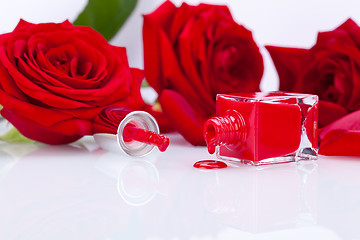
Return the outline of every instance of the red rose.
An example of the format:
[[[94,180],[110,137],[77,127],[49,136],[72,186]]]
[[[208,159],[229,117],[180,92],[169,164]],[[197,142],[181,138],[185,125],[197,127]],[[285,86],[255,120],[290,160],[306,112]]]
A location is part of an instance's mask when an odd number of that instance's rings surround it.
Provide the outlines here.
[[[320,134],[320,139],[323,140],[326,134],[334,130],[340,130],[338,120],[341,124],[341,131],[336,131],[336,134],[332,133],[326,137],[325,141],[321,141],[319,153],[335,155],[337,153],[342,155],[347,154],[355,155],[354,150],[345,152],[341,150],[355,145],[349,144],[348,139],[355,141],[356,131],[360,130],[360,125],[354,123],[355,119],[354,114],[350,117],[344,116],[360,109],[360,27],[350,19],[333,31],[319,33],[316,44],[310,49],[300,49],[276,47],[268,46],[267,48],[273,60],[279,75],[280,81],[280,90],[298,92],[317,94],[320,98],[319,107],[319,126],[324,128]],[[351,131],[350,138],[343,135],[350,133],[347,131]],[[360,153],[358,146],[356,152]],[[327,144],[335,144],[331,146]],[[358,142],[360,141],[360,134]]]
[[[148,82],[159,93],[159,101],[164,112],[180,133],[190,142],[195,145],[204,144],[202,133],[202,126],[205,120],[215,114],[215,100],[218,93],[258,91],[260,82],[263,72],[263,60],[258,48],[253,39],[251,32],[234,21],[229,10],[226,6],[222,6],[201,4],[197,6],[191,6],[184,3],[178,8],[168,0],[152,13],[144,16],[143,34],[144,46],[145,75]]]
[[[73,26],[69,21],[61,23],[32,24],[21,20],[13,32],[0,35],[0,104],[4,107],[0,113],[13,124],[23,135],[34,140],[50,144],[59,144],[72,142],[85,135],[93,134],[92,121],[103,108],[111,106],[124,106],[135,109],[145,106],[139,90],[143,74],[140,70],[129,68],[125,48],[112,46],[97,32],[88,27]]]

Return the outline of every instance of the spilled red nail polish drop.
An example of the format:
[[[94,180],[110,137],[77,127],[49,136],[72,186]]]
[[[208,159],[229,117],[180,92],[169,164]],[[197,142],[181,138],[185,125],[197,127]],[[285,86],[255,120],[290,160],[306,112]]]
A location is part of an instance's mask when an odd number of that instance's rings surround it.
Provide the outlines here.
[[[202,160],[197,162],[193,165],[195,168],[212,169],[217,169],[226,168],[227,166],[228,165],[224,162],[215,160]]]

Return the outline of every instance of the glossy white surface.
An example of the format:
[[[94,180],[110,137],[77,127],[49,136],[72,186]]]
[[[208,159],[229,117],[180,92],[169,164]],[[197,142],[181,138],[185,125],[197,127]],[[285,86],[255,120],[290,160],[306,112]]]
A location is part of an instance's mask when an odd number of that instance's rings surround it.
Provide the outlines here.
[[[126,157],[99,149],[90,136],[70,145],[60,146],[51,146],[40,144],[0,144],[0,239],[112,239],[267,239],[360,239],[360,159],[353,157],[322,157],[316,162],[293,163],[259,167],[235,165],[219,170],[200,170],[191,166],[198,160],[215,158],[208,154],[205,147],[194,147],[185,142],[182,137],[176,134],[170,134],[171,145],[165,153],[155,152],[145,158],[139,159]]]

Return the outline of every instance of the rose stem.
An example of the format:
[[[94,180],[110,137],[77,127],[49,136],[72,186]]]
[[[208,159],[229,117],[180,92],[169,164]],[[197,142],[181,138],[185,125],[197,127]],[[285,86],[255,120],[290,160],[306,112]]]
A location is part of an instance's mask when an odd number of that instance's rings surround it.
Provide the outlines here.
[[[158,134],[154,132],[150,131],[140,128],[138,128],[131,124],[127,124],[129,125],[126,125],[123,132],[123,136],[125,141],[130,141],[134,140],[139,142],[143,142],[143,143],[157,146],[161,152],[165,151],[169,145],[169,138],[164,135]]]

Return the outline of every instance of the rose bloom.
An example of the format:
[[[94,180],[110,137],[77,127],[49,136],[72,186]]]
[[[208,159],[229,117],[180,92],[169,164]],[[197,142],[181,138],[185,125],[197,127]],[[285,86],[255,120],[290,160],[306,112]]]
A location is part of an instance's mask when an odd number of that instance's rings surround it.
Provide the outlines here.
[[[360,123],[355,123],[356,118],[354,114],[346,114],[356,111],[360,109],[360,27],[350,19],[332,31],[319,33],[316,44],[311,49],[301,49],[267,46],[279,75],[280,83],[280,90],[315,94],[319,96],[319,126],[324,127],[320,135],[321,142],[320,149],[320,153],[334,155],[338,154],[343,155],[355,155],[360,154],[360,150],[349,149],[349,146],[354,146],[353,141],[359,144],[360,138],[356,140],[354,131],[360,130]],[[332,133],[325,138],[326,134],[335,130],[337,131]]]
[[[216,110],[215,102],[217,93],[242,92],[251,92],[259,90],[259,85],[263,72],[263,61],[259,49],[253,39],[251,32],[234,21],[228,8],[224,6],[201,4],[197,6],[190,6],[184,2],[178,9],[171,1],[167,1],[152,13],[144,16],[143,34],[145,75],[148,82],[159,94],[159,101],[163,111],[176,128],[190,143],[197,145],[205,143],[202,134],[202,126],[206,119],[214,115]]]
[[[34,140],[50,144],[60,144],[72,142],[85,135],[90,135],[94,133],[92,125],[93,120],[105,107],[120,106],[136,109],[143,107],[144,103],[140,93],[140,85],[143,78],[143,72],[137,69],[129,68],[125,48],[110,45],[100,34],[88,27],[74,26],[68,21],[61,23],[32,24],[21,20],[13,32],[0,35],[0,103],[3,107],[1,114],[9,121],[25,136]]]

